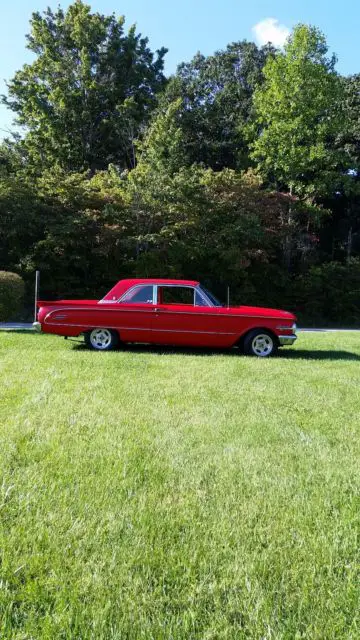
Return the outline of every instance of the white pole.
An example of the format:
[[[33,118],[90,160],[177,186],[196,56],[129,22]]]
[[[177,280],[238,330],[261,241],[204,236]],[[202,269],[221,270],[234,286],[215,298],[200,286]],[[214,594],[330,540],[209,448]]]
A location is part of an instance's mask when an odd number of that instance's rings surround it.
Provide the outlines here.
[[[34,322],[36,322],[37,318],[37,304],[39,295],[40,277],[40,272],[41,271],[37,270],[35,276],[35,292],[34,311]]]

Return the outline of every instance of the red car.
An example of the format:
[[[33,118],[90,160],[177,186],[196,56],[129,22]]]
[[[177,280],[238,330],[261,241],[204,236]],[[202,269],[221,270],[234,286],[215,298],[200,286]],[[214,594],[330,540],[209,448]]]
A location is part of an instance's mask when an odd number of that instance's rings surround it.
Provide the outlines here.
[[[161,279],[125,279],[118,282],[102,300],[81,300],[39,301],[37,320],[34,324],[35,330],[67,337],[75,337],[83,334],[89,347],[103,351],[111,350],[121,343],[149,343],[186,346],[228,348],[239,347],[244,354],[266,357],[275,353],[280,346],[291,345],[296,341],[296,317],[290,312],[266,308],[241,306],[225,307],[197,281]]]

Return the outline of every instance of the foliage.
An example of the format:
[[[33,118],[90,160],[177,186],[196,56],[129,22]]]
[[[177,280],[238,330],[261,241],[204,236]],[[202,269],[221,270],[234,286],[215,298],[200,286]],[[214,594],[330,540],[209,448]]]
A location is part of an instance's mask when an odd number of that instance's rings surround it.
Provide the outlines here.
[[[35,243],[27,256],[25,270],[31,274],[36,267],[42,271],[42,289],[52,295],[70,293],[76,291],[99,293],[111,285],[124,265],[119,244],[119,211],[122,207],[122,199],[118,189],[114,187],[113,172],[99,173],[91,179],[88,174],[67,174],[60,170],[56,170],[43,174],[37,185],[39,196],[46,210],[52,214],[47,218],[41,239]]]
[[[345,116],[346,116],[345,123],[339,135],[340,141],[343,146],[345,151],[350,158],[349,163],[352,169],[358,172],[360,168],[360,73],[343,79],[343,100]]]
[[[183,130],[178,125],[178,116],[181,103],[177,101],[156,117],[142,145],[139,164],[130,174],[124,187],[130,214],[134,221],[136,248],[137,268],[141,274],[175,275],[179,273],[189,277],[195,273],[209,284],[223,290],[230,281],[235,292],[247,279],[246,270],[250,271],[256,263],[267,263],[276,258],[277,246],[281,234],[280,221],[288,209],[286,196],[263,191],[259,179],[250,173],[243,175],[228,168],[218,173],[198,165],[187,166]]]
[[[342,154],[343,162],[339,169],[340,179],[334,180],[334,194],[328,193],[326,197],[326,206],[331,209],[332,214],[324,230],[324,236],[327,242],[331,244],[330,254],[332,259],[341,260],[349,260],[352,255],[359,255],[360,243],[360,120],[360,101],[359,97],[360,85],[360,75],[342,79],[342,97],[343,123],[336,140],[336,148]]]
[[[51,295],[69,295],[90,289],[99,293],[116,279],[122,266],[121,249],[118,244],[119,229],[118,212],[122,205],[121,193],[114,186],[114,170],[91,177],[86,173],[76,173],[70,174],[59,169],[44,172],[36,181],[13,177],[0,182],[0,252],[6,266],[20,271],[32,287],[35,269],[40,269],[43,294]]]
[[[245,168],[249,167],[248,146],[244,129],[250,118],[252,110],[252,97],[254,90],[262,81],[261,71],[269,55],[273,55],[274,51],[270,45],[259,49],[254,43],[242,41],[229,44],[225,51],[217,51],[214,55],[206,57],[199,53],[188,63],[182,63],[168,85],[163,101],[165,105],[177,99],[182,100],[177,120],[185,140],[189,163],[201,163],[215,170],[226,168]]]
[[[9,320],[19,312],[23,301],[24,289],[24,283],[20,276],[17,274],[5,271],[0,271],[0,321],[5,321]]]
[[[0,248],[1,264],[4,269],[19,271],[30,247],[35,243],[40,240],[43,234],[47,211],[42,207],[34,186],[25,181],[21,175],[13,174],[0,176]]]
[[[318,29],[299,24],[295,29],[285,45],[284,52],[278,51],[275,57],[269,57],[263,71],[265,80],[263,85],[256,89],[254,97],[256,116],[255,123],[259,132],[253,143],[252,157],[258,163],[258,167],[263,176],[278,187],[302,195],[314,196],[330,192],[334,172],[339,162],[339,157],[331,142],[339,132],[342,124],[341,111],[342,84],[335,70],[335,57],[328,58],[325,38]]]
[[[339,326],[358,326],[360,314],[360,258],[350,260],[347,264],[336,262],[325,263],[319,266],[311,267],[308,272],[300,278],[297,287],[298,308],[303,317],[311,317],[313,322],[328,326],[333,324]]]
[[[141,131],[156,103],[156,93],[164,87],[163,62],[166,50],[162,49],[154,55],[148,47],[148,40],[137,34],[134,25],[124,34],[124,17],[106,16],[91,12],[90,6],[76,0],[65,13],[60,7],[54,12],[49,8],[44,14],[34,13],[31,20],[31,33],[27,38],[28,48],[35,56],[34,62],[24,65],[8,84],[8,96],[2,100],[16,114],[18,123],[26,127],[27,133],[22,144],[32,163],[42,169],[58,165],[65,170],[74,171],[105,169],[111,162],[123,167],[135,165],[133,142]]]

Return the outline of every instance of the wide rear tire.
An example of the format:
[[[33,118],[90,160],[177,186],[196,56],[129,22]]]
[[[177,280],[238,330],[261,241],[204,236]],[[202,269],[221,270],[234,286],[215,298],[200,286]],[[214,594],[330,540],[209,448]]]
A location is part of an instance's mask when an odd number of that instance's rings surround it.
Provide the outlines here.
[[[119,344],[119,336],[117,332],[111,329],[103,328],[95,328],[85,334],[85,342],[89,348],[99,351],[109,351],[115,349]]]
[[[245,337],[243,345],[244,354],[247,355],[259,357],[269,357],[275,355],[278,349],[278,344],[276,338],[269,332],[260,329],[258,330],[253,330]]]

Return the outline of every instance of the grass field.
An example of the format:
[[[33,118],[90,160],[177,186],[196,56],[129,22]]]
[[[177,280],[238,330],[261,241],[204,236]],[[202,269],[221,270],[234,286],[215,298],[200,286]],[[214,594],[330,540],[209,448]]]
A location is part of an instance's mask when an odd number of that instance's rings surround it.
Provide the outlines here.
[[[297,347],[282,351],[278,358],[266,360],[247,358],[225,353],[210,354],[137,347],[112,353],[95,353],[56,337],[0,332],[0,404],[1,514],[0,638],[13,640],[66,639],[122,640],[131,639],[319,639],[360,637],[359,554],[360,526],[360,333],[300,334]]]

